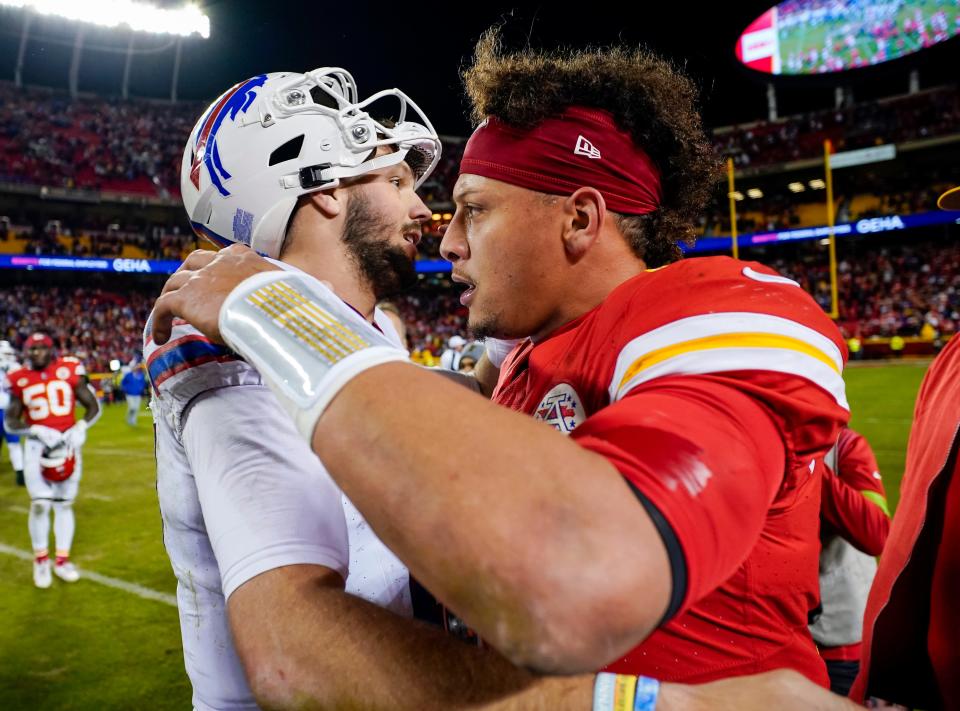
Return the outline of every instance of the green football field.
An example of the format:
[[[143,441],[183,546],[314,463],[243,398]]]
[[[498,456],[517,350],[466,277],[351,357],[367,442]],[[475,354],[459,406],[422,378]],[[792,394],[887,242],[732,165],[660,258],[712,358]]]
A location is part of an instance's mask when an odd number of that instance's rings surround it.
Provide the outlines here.
[[[28,500],[24,489],[15,487],[6,451],[0,464],[0,664],[0,710],[147,709],[189,709],[191,692],[183,670],[178,621],[174,600],[175,582],[163,549],[156,497],[151,423],[145,411],[136,430],[124,424],[124,405],[108,406],[100,422],[91,430],[84,452],[84,474],[76,507],[77,527],[73,556],[85,577],[71,586],[56,579],[48,590],[34,589],[26,523]],[[854,413],[852,425],[870,440],[878,456],[892,507],[897,501],[914,398],[927,364],[905,364],[847,369],[848,396]]]

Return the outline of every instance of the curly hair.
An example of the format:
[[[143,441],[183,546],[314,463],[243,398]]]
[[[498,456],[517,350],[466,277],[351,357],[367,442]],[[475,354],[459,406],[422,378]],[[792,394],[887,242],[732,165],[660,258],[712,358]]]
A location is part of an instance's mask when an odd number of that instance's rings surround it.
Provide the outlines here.
[[[680,243],[692,244],[695,239],[694,223],[702,214],[721,175],[720,161],[705,133],[697,106],[697,91],[692,81],[667,61],[645,50],[619,47],[550,51],[527,49],[507,54],[502,50],[498,26],[487,31],[478,42],[472,63],[462,74],[475,125],[491,115],[519,128],[531,128],[547,117],[557,115],[572,104],[604,109],[612,114],[618,126],[646,151],[661,172],[663,200],[657,211],[638,216],[615,213],[615,224],[630,244],[635,254],[653,268],[681,258]]]

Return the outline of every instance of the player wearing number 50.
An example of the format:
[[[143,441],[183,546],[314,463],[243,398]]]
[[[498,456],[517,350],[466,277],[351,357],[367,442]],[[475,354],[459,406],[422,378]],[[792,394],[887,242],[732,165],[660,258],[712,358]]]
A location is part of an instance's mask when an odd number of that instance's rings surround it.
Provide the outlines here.
[[[24,463],[25,482],[31,501],[28,523],[34,554],[34,584],[41,588],[49,587],[52,581],[48,548],[51,507],[54,513],[54,532],[56,547],[56,563],[53,572],[65,582],[74,582],[80,577],[69,557],[75,526],[72,504],[76,496],[82,472],[81,448],[86,438],[86,429],[100,415],[100,405],[88,384],[84,367],[78,359],[67,356],[53,359],[53,340],[44,333],[35,333],[26,340],[26,366],[10,373],[11,403],[5,414],[5,425],[8,431],[26,436]],[[75,412],[77,401],[86,409],[84,418],[77,422]]]

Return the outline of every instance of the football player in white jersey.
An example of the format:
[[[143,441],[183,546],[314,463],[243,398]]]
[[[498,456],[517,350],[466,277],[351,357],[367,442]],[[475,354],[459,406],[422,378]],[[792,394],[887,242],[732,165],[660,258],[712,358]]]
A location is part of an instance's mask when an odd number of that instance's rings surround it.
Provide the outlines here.
[[[472,647],[412,619],[408,569],[383,545],[335,485],[253,367],[179,320],[165,346],[156,346],[147,323],[144,349],[153,396],[159,495],[165,543],[175,573],[185,661],[196,709],[280,708],[312,701],[323,708],[340,708],[362,699],[368,708],[478,708],[524,690],[522,708],[529,708],[530,694],[544,699],[569,693],[570,680],[540,680],[510,665],[490,650]],[[376,302],[416,280],[414,262],[422,224],[432,214],[414,191],[437,163],[441,144],[428,120],[405,95],[393,89],[359,103],[352,77],[341,69],[323,69],[305,74],[267,74],[237,85],[214,103],[196,124],[184,153],[181,176],[183,200],[196,233],[223,244],[238,240],[269,256],[281,269],[304,272],[330,283],[352,312],[375,325],[392,345],[401,341]],[[363,107],[386,95],[400,101],[399,121],[389,126],[370,118]],[[588,708],[589,683],[574,708]]]
[[[16,357],[16,351],[8,340],[0,340],[0,450],[5,440],[8,448],[11,464],[15,474],[17,486],[24,486],[23,461],[23,450],[20,436],[6,431],[3,424],[4,414],[10,403],[10,385],[7,374],[21,367]]]

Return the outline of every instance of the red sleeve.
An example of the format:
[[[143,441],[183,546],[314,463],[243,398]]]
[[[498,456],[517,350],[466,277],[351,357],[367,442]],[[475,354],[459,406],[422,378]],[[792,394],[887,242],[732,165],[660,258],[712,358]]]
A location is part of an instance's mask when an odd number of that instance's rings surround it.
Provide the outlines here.
[[[622,473],[659,529],[671,559],[674,583],[668,618],[698,601],[730,577],[753,549],[764,526],[768,511],[784,479],[785,451],[777,426],[763,405],[738,390],[703,376],[662,377],[647,387],[634,388],[626,397],[590,417],[570,435],[581,445],[604,456]]]
[[[884,490],[875,457],[867,441],[860,434],[846,428],[841,434],[838,444],[836,474],[828,466],[822,466],[823,484],[821,506],[822,516],[831,529],[868,555],[880,555],[889,532],[890,522]]]
[[[22,394],[23,388],[17,383],[20,379],[20,372],[19,370],[13,371],[7,374],[7,378],[9,382],[9,388],[11,396],[20,400],[22,400]]]

